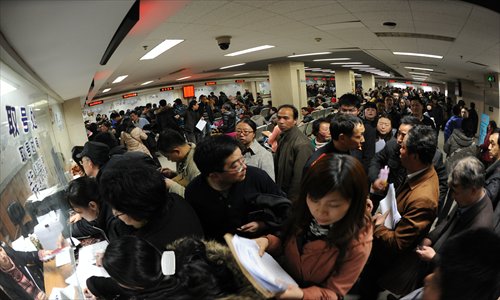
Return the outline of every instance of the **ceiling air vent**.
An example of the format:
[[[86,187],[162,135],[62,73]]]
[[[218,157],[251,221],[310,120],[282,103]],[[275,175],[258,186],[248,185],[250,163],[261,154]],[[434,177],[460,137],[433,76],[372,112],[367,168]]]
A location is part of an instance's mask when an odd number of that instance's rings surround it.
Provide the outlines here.
[[[425,34],[414,33],[398,32],[377,32],[374,34],[379,37],[383,37],[404,38],[414,38],[427,39],[445,41],[450,42],[454,42],[456,38],[450,37],[437,35]]]
[[[187,69],[186,68],[183,68],[179,69],[168,74],[171,75],[172,75],[183,71]]]

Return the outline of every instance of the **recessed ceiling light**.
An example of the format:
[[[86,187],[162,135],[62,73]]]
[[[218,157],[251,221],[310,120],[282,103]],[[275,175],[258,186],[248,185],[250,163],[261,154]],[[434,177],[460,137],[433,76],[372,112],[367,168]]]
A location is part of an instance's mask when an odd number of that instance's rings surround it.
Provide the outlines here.
[[[185,77],[184,77],[176,79],[177,81],[187,79],[191,77],[192,76],[187,76]]]
[[[274,48],[276,46],[268,45],[262,45],[264,46],[260,46],[247,49],[231,53],[223,55],[226,56],[236,56],[245,54],[258,51]]]
[[[103,90],[102,93],[105,93],[110,91],[111,89],[112,88],[107,88]]]
[[[394,55],[414,56],[420,57],[424,57],[433,58],[442,59],[443,57],[444,56],[429,54],[418,53],[404,52],[393,52]]]
[[[404,68],[409,69],[420,70],[425,71],[429,71],[431,72],[435,70],[428,68],[412,67],[405,66]]]
[[[426,73],[412,72],[408,72],[411,74],[417,75],[430,76],[430,74]]]
[[[219,68],[222,69],[226,69],[235,67],[245,65],[245,63],[241,63],[239,64],[231,65]]]
[[[0,95],[4,95],[13,91],[17,90],[17,88],[6,82],[2,80],[0,80]]]
[[[142,85],[146,85],[151,83],[154,81],[148,81],[141,84]]]
[[[239,73],[237,74],[232,75],[234,76],[240,76],[249,74],[251,73]]]
[[[330,63],[333,65],[349,65],[347,64],[356,65],[361,65],[364,63],[358,62],[338,62],[336,63]]]
[[[119,76],[111,83],[118,83],[122,81],[127,77],[129,76],[127,75],[121,75],[123,76]]]
[[[312,60],[316,62],[323,61],[339,61],[350,60],[350,58],[329,58],[327,59],[318,59]]]
[[[185,40],[179,39],[167,39],[155,47],[150,51],[140,58],[140,60],[148,60],[156,58],[158,56],[171,48],[184,41]]]
[[[302,57],[306,56],[310,56],[323,55],[330,54],[333,52],[319,52],[315,53],[310,53],[302,54],[298,54],[287,56],[289,58]]]

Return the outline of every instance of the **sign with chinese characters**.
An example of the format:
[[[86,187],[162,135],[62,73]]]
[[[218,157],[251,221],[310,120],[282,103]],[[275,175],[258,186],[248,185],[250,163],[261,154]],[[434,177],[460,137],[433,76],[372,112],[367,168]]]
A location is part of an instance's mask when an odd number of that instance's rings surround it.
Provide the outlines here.
[[[29,107],[29,111],[26,107],[23,106],[19,108],[21,116],[22,131],[26,134],[30,132],[29,119],[31,122],[31,130],[34,130],[38,128],[37,122],[36,121],[35,116],[31,107]],[[6,107],[7,119],[9,131],[9,135],[15,138],[20,135],[19,128],[17,116],[17,111],[16,107],[7,105]]]
[[[47,188],[48,184],[47,179],[47,171],[42,157],[39,157],[33,164],[31,169],[26,172],[26,177],[29,184],[30,190],[34,193]]]

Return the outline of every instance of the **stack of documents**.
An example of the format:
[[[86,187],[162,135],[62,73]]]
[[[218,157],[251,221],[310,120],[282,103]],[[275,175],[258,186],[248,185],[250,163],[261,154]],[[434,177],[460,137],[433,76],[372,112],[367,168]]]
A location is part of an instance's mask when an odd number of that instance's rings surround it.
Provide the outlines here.
[[[380,201],[380,208],[382,215],[389,211],[387,218],[385,219],[384,226],[390,229],[394,229],[401,218],[400,212],[398,212],[396,199],[394,185],[390,183],[387,195],[384,199]]]
[[[277,293],[285,291],[289,285],[292,285],[299,286],[288,273],[286,273],[273,257],[266,253],[261,257],[259,254],[259,249],[255,241],[235,235],[232,240],[233,246],[239,261],[258,283],[267,290],[273,293]]]

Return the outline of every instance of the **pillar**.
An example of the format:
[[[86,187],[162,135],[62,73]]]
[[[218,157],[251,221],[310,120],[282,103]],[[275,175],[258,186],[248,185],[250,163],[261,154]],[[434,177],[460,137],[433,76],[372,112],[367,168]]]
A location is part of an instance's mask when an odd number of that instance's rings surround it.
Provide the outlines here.
[[[294,62],[288,61],[286,62],[277,62],[268,65],[271,95],[273,106],[277,107],[283,104],[293,104],[299,111],[301,106],[307,106],[306,80],[304,66],[304,62]]]
[[[355,91],[355,78],[354,73],[352,70],[346,69],[337,69],[339,70],[335,70],[335,74],[336,94],[336,98],[338,99],[343,95],[349,93],[354,93]]]
[[[455,103],[457,102],[456,95],[457,95],[456,90],[457,87],[456,82],[446,82],[446,95],[451,98],[453,103]]]
[[[375,79],[374,75],[370,74],[362,74],[362,84],[363,92],[367,92],[371,89],[375,89]]]

